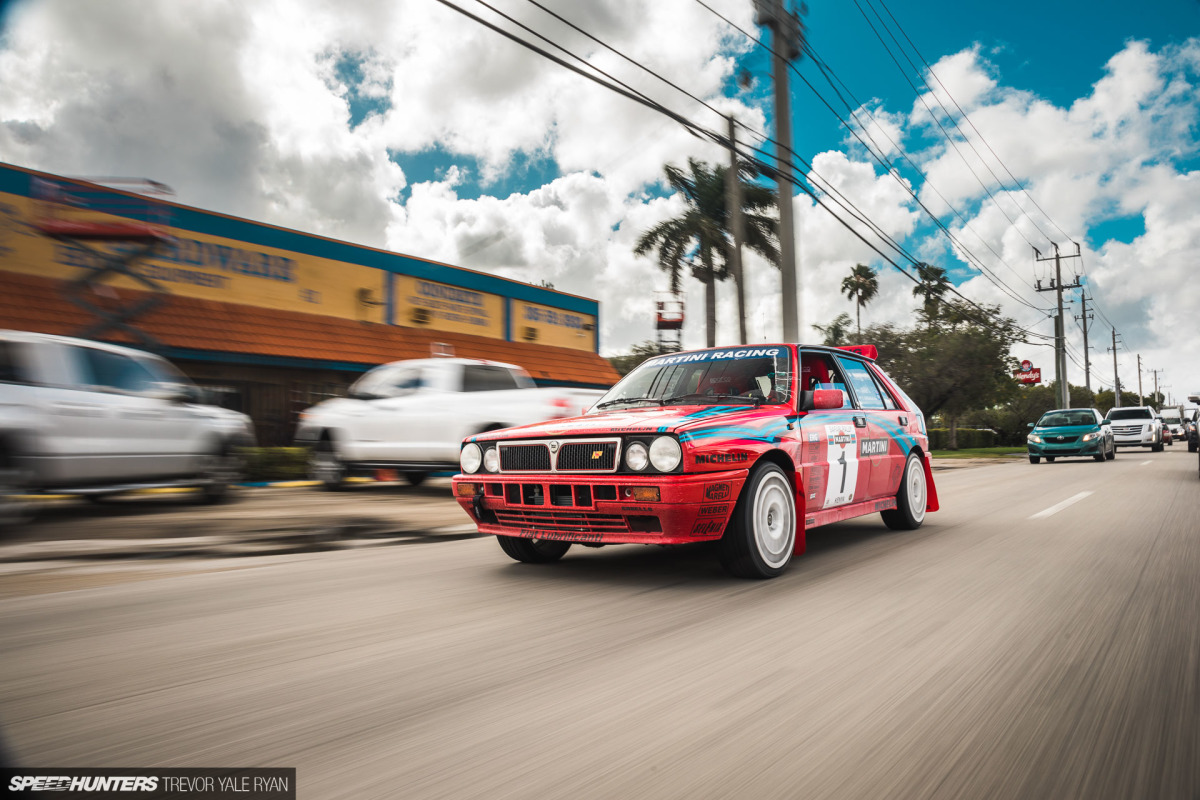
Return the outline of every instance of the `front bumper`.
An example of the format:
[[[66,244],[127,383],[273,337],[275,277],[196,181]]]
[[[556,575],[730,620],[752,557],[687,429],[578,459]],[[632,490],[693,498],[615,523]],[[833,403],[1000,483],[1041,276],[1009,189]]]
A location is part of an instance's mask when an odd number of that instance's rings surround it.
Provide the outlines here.
[[[715,540],[722,536],[749,471],[745,469],[696,474],[623,475],[512,475],[489,474],[457,475],[452,480],[456,500],[477,525],[480,533],[594,544],[638,543],[647,544],[678,544]],[[632,497],[634,488],[659,488],[659,501],[639,501]]]
[[[1044,442],[1042,443],[1026,442],[1029,455],[1041,457],[1048,457],[1094,456],[1102,451],[1103,439],[1097,439],[1089,442],[1078,442],[1060,444]]]

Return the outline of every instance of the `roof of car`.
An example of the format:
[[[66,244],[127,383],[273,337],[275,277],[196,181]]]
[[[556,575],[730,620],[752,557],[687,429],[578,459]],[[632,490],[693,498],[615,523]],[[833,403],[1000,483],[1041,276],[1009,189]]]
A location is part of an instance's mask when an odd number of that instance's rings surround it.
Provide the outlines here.
[[[716,350],[747,349],[763,349],[775,347],[795,347],[807,350],[819,350],[838,355],[854,357],[866,361],[874,361],[869,357],[840,346],[834,346],[819,344],[789,343],[776,342],[766,342],[762,343],[723,345],[716,345],[712,347],[695,348],[671,353],[663,353],[658,355],[679,355]]]
[[[0,339],[25,342],[54,342],[59,344],[75,346],[83,346],[131,356],[144,357],[148,356],[158,358],[155,354],[136,348],[99,341],[66,336],[25,331],[9,330],[0,330]]]

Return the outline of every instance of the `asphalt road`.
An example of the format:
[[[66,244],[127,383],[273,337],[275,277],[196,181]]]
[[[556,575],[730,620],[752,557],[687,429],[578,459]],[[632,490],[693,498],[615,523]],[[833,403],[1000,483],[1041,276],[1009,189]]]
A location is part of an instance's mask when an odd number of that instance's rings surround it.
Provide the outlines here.
[[[1177,446],[1163,453],[1121,450],[1115,462],[1006,463],[937,474],[943,508],[914,533],[891,533],[874,517],[815,530],[807,552],[777,581],[747,582],[725,577],[705,547],[574,549],[556,566],[511,563],[490,538],[424,538],[411,547],[376,546],[263,557],[9,564],[0,581],[23,575],[25,589],[0,601],[0,726],[19,763],[34,766],[296,766],[302,798],[1197,798],[1200,794],[1200,488],[1196,456]],[[300,525],[310,514],[295,502],[274,516]],[[364,494],[320,500],[361,510]],[[183,510],[191,520],[210,511]]]

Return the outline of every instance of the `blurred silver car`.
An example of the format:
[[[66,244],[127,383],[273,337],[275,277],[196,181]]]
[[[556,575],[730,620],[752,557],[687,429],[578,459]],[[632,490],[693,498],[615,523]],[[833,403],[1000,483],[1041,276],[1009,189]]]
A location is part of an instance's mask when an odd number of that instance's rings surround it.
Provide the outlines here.
[[[204,501],[217,503],[228,496],[228,488],[240,478],[240,447],[254,445],[252,424],[246,415],[202,403],[202,392],[167,361],[156,355],[126,347],[79,339],[26,332],[0,331],[0,502],[12,517],[15,497],[33,492],[48,491],[97,497],[135,489],[171,486],[197,486]]]

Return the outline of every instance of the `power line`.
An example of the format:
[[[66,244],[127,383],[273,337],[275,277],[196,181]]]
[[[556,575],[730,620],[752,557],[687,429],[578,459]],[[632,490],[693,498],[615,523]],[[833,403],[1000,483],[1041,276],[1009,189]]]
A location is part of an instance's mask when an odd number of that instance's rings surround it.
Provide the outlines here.
[[[961,114],[962,118],[967,122],[1015,184],[1029,199],[1041,214],[1070,241],[1074,242],[1070,235],[1038,204],[1036,200],[1013,174],[987,141],[949,91],[937,76],[932,67],[924,57],[892,13],[884,0],[877,0],[887,13],[918,57]]]
[[[859,124],[874,146],[868,145],[856,129],[841,116],[815,86],[793,65],[789,63],[789,67],[851,134],[863,145],[866,150],[897,182],[913,199],[942,233],[947,237],[967,263],[999,289],[1015,300],[1034,310],[1042,310],[1021,296],[987,267],[978,256],[951,232],[897,173],[891,163],[881,155],[882,149],[870,134],[868,126]],[[1016,276],[1015,271],[970,224],[961,213],[940,192],[900,146],[889,137],[889,141],[924,181],[955,214],[967,230],[971,231],[998,260]],[[774,55],[771,47],[715,10],[703,0],[695,0],[702,6],[753,42]],[[825,75],[825,67],[810,45],[805,43],[805,50],[812,58]],[[831,87],[849,110],[849,105],[830,80]],[[797,159],[803,161],[802,157],[785,144],[785,148]],[[805,162],[811,172],[816,172],[812,165]],[[776,143],[773,139],[766,137],[765,142]]]
[[[572,71],[633,101],[657,111],[673,119],[695,134],[726,147],[733,145],[727,138],[677,113],[588,63],[583,59],[481,0],[476,1],[518,26],[552,45],[561,51],[582,62],[609,79],[610,83],[571,64],[528,41],[446,0],[437,0],[448,7],[523,46]],[[890,258],[835,212],[814,192],[804,185],[802,180],[793,175],[786,175],[784,179],[809,196],[854,235],[896,269],[918,285],[922,282]],[[947,290],[965,303],[983,314],[978,321],[986,327],[1000,330],[986,321],[991,312],[964,295],[953,284],[946,283]],[[740,151],[734,151],[765,171],[774,168],[754,157]],[[1030,336],[1052,338],[1014,325],[1011,330]]]
[[[996,208],[1002,213],[1012,226],[1032,249],[1032,244],[1020,230],[1016,223],[1003,208],[992,192],[975,171],[962,153],[957,144],[925,100],[923,95],[909,77],[867,15],[858,0],[853,0],[856,6],[875,35],[878,39],[904,79],[909,85],[918,99],[929,113],[931,118],[972,175],[992,201]]]

